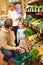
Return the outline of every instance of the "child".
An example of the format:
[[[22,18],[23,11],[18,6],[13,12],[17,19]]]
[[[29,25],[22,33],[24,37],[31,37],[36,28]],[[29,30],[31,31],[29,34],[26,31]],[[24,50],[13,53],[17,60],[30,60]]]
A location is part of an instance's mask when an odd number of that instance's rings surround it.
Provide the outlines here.
[[[28,46],[25,42],[24,40],[25,36],[23,33],[23,32],[25,29],[23,23],[24,22],[19,22],[18,26],[19,28],[17,31],[17,43],[19,43],[19,47],[20,46],[26,49],[27,52],[28,50]],[[24,51],[24,49],[22,49],[21,53],[25,52]]]
[[[21,40],[23,40],[25,36],[23,33],[24,29],[25,29],[23,25],[23,22],[19,22],[18,25],[19,29],[17,31],[17,43]]]
[[[17,3],[15,7],[15,11],[19,14],[21,14],[22,10],[21,5],[21,3]]]

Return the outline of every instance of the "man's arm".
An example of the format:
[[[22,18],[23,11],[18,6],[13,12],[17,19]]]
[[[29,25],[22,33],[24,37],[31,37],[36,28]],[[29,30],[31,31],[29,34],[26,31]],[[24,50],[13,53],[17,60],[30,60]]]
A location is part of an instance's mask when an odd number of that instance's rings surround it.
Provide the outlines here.
[[[18,46],[19,47],[14,47],[7,44],[7,39],[4,37],[0,35],[0,49],[2,47],[8,50],[18,50],[22,49]]]
[[[12,46],[16,46],[15,41],[15,35],[13,31],[12,32],[12,40],[11,44]]]

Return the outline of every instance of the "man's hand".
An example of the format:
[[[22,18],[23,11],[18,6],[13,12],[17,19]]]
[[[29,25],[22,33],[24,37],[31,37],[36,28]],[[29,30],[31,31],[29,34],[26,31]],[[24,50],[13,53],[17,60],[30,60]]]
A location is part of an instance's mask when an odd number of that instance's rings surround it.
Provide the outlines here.
[[[21,50],[20,46],[17,46],[16,50],[17,48],[17,50]]]
[[[14,45],[15,46],[16,46],[15,42]]]

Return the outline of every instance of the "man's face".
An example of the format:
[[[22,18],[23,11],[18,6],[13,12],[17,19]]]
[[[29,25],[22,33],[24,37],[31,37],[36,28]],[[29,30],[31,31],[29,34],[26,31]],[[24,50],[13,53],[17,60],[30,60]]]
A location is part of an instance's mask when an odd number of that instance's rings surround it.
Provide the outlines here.
[[[13,10],[14,8],[14,4],[10,4],[9,8],[11,9],[9,10]]]

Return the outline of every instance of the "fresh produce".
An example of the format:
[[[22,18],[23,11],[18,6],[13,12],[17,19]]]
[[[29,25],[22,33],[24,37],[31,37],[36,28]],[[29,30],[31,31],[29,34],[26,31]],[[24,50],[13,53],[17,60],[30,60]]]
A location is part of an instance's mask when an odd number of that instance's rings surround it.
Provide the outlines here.
[[[42,45],[38,48],[39,54],[38,52],[38,56],[43,56],[43,45]]]
[[[35,4],[35,5],[28,6],[28,9],[26,6],[27,11],[30,7],[30,9],[35,9],[33,10],[37,9],[37,11],[39,7],[40,8],[42,9],[43,5],[39,5]]]
[[[30,15],[28,15],[25,20],[28,24],[32,19],[32,16]]]
[[[30,51],[30,55],[31,55],[34,62],[36,62],[38,53],[38,50],[37,49],[33,49]]]
[[[31,8],[36,9],[34,8],[38,8],[38,5],[34,4],[36,5],[32,5]]]
[[[43,0],[38,0],[41,1]]]
[[[25,41],[27,44],[30,40],[29,39],[29,36],[33,35],[32,34],[32,30],[30,28],[26,28],[23,33],[25,34],[24,42]]]
[[[32,30],[30,28],[26,28],[23,33],[26,35],[24,36],[31,36],[32,34]]]
[[[42,62],[43,64],[43,57],[41,57],[40,62]]]
[[[39,8],[42,8],[42,5],[40,5]]]
[[[38,34],[33,34],[33,35],[29,37],[30,41],[35,40],[33,39],[37,38]]]
[[[36,27],[39,23],[40,25],[41,19],[38,19],[33,22],[31,24]]]
[[[0,21],[0,25],[1,27],[4,23]]]
[[[42,30],[43,30],[43,21],[41,22],[40,23],[37,27]]]

